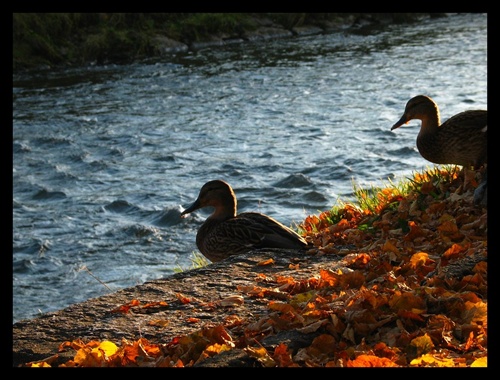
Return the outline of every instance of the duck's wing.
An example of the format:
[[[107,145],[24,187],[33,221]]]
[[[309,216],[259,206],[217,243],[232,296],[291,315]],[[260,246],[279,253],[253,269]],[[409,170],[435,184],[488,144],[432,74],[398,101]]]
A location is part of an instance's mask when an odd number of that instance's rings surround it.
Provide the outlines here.
[[[235,217],[220,221],[215,220],[209,217],[198,231],[197,238],[197,243],[198,247],[203,254],[212,261],[219,261],[231,256],[245,253],[255,249],[270,248],[303,249],[308,247],[307,241],[288,227],[265,215],[257,213],[244,213]]]
[[[263,214],[249,212],[240,214],[235,217],[213,225],[208,233],[203,239],[207,250],[216,250],[222,247],[229,251],[247,251],[252,249],[267,248],[285,248],[296,249],[308,247],[306,240],[289,228],[274,219]]]
[[[229,222],[239,226],[241,229],[245,229],[247,234],[256,247],[263,248],[304,248],[308,246],[307,241],[293,230],[274,219],[264,214],[253,212],[240,213],[236,218],[231,219]]]
[[[441,125],[448,128],[468,130],[475,130],[480,131],[484,129],[483,133],[486,132],[487,122],[487,110],[469,110],[457,114],[452,117],[446,121]]]

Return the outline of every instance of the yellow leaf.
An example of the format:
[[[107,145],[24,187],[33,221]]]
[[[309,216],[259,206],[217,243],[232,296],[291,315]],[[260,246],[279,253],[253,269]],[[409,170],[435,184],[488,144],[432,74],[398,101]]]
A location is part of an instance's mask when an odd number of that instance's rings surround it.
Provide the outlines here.
[[[211,356],[218,354],[224,351],[228,351],[232,349],[232,347],[231,347],[226,344],[220,344],[216,343],[206,347],[204,351],[205,352]]]
[[[420,366],[441,367],[455,367],[455,362],[451,359],[449,359],[437,358],[431,354],[426,354],[419,357],[420,358],[413,359],[410,363],[411,366]]]
[[[51,367],[50,365],[45,362],[36,362],[38,363],[33,363],[29,366],[33,368],[38,367],[36,368],[41,367]]]
[[[310,291],[294,295],[292,299],[289,303],[293,306],[296,306],[303,303],[311,301],[316,295],[317,294],[317,290],[310,290]]]
[[[483,357],[475,360],[471,365],[471,367],[487,367],[487,357]]]
[[[108,358],[109,357],[114,354],[118,351],[118,347],[112,342],[108,341],[103,341],[103,342],[99,344],[98,349],[103,350],[105,354]]]
[[[276,362],[271,358],[264,347],[255,348],[251,347],[247,347],[243,349],[250,356],[256,359],[266,367],[274,367],[276,366]]]
[[[427,253],[423,252],[419,252],[417,253],[412,255],[410,262],[413,268],[418,268],[426,263],[429,257],[429,256]]]
[[[75,355],[74,360],[74,362],[80,365],[82,365],[85,361],[87,357],[88,353],[84,348],[80,349],[79,349]]]
[[[429,352],[434,346],[430,337],[427,333],[422,336],[413,339],[409,344],[417,348],[417,354],[421,354]]]

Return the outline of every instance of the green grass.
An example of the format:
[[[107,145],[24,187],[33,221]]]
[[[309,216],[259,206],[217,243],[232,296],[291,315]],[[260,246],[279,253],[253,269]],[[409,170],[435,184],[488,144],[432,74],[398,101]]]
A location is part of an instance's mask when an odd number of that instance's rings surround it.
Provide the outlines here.
[[[59,65],[63,66],[84,65],[94,61],[99,64],[108,62],[119,63],[157,56],[157,46],[154,41],[156,36],[163,36],[188,44],[201,41],[210,41],[212,37],[239,38],[247,31],[253,30],[258,27],[258,20],[271,20],[276,26],[288,29],[305,25],[326,26],[328,22],[343,23],[351,23],[358,17],[371,17],[374,21],[381,20],[394,23],[409,22],[421,19],[424,14],[414,13],[375,13],[371,14],[353,13],[13,13],[13,69],[27,69],[45,66]]]
[[[389,179],[378,187],[372,186],[366,190],[353,181],[353,186],[355,202],[351,203],[345,203],[338,199],[336,204],[329,210],[322,212],[314,220],[309,217],[302,223],[295,226],[299,234],[303,235],[317,232],[326,226],[334,225],[354,212],[368,216],[358,228],[368,232],[372,229],[372,223],[380,218],[381,214],[387,211],[396,210],[402,200],[412,195],[423,198],[430,195],[434,198],[444,198],[448,196],[448,185],[459,176],[461,168],[453,165],[438,166],[428,167],[421,172],[413,172],[411,176],[395,182]],[[173,271],[178,272],[203,267],[211,263],[200,252],[193,252],[191,258],[191,268],[178,267]],[[308,233],[304,226],[306,222],[311,229]]]
[[[188,268],[184,268],[180,265],[173,269],[175,273],[183,272],[187,270],[195,269],[207,266],[210,262],[207,258],[200,253],[195,251],[192,253],[190,258],[191,262],[191,266]]]
[[[359,225],[361,229],[369,230],[374,221],[379,219],[383,212],[397,209],[401,200],[405,199],[411,194],[415,194],[419,200],[429,195],[435,198],[443,198],[449,195],[447,191],[449,183],[458,177],[461,168],[453,165],[428,167],[421,172],[413,172],[411,176],[395,182],[389,179],[380,186],[373,186],[365,189],[353,181],[354,202],[346,203],[340,200],[329,210],[320,213],[318,217],[309,217],[297,227],[299,234],[315,233],[324,228],[338,223],[354,212],[368,216],[365,224]],[[305,229],[307,224],[309,232]]]

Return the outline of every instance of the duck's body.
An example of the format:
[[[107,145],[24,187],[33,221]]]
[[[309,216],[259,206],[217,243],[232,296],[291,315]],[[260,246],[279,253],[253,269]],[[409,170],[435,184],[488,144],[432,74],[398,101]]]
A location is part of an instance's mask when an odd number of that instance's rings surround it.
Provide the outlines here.
[[[197,247],[203,255],[213,262],[220,261],[230,256],[245,253],[253,249],[270,248],[306,249],[308,245],[305,239],[289,228],[269,216],[254,212],[248,212],[237,214],[237,201],[233,190],[225,181],[215,180],[206,183],[201,189],[198,197],[194,203],[180,214],[182,216],[204,207],[210,206],[214,208],[214,212],[209,216],[197,232],[196,241]]]
[[[467,169],[472,168],[477,169],[487,164],[487,110],[471,110],[462,112],[450,118],[441,124],[439,109],[436,103],[430,97],[419,95],[408,101],[403,115],[397,123],[392,126],[391,131],[414,119],[421,119],[421,127],[417,137],[416,144],[420,153],[426,160],[438,164],[460,165]]]

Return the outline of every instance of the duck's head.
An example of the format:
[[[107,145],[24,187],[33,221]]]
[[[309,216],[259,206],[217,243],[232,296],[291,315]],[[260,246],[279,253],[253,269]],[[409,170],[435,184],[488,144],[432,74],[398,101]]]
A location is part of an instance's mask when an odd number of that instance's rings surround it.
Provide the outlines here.
[[[439,111],[437,105],[434,100],[427,96],[423,95],[417,95],[409,100],[406,105],[404,113],[400,120],[391,127],[391,131],[407,123],[411,120],[416,119],[422,120],[429,115],[437,113],[439,121]]]
[[[199,193],[198,197],[193,204],[192,204],[181,213],[181,217],[199,209],[210,206],[214,208],[214,212],[211,217],[223,216],[226,217],[236,215],[237,200],[234,191],[228,183],[222,180],[213,180],[204,184]]]

